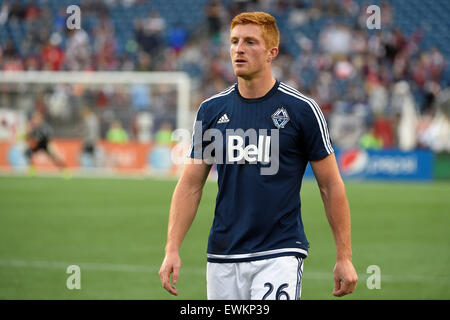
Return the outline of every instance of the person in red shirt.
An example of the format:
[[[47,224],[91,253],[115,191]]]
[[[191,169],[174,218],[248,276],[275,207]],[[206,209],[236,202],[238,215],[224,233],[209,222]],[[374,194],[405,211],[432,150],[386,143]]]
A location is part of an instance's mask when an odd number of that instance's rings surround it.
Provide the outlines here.
[[[64,60],[64,54],[63,50],[58,46],[61,41],[61,37],[57,34],[53,34],[50,38],[48,42],[43,48],[41,52],[41,57],[44,71],[45,70],[57,71],[61,70],[61,67]]]

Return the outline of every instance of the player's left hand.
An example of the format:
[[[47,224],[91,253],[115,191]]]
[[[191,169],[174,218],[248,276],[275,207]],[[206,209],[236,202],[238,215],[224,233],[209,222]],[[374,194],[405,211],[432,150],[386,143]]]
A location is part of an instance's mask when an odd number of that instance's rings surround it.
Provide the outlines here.
[[[178,291],[174,285],[178,282],[181,265],[181,260],[178,254],[168,253],[165,257],[160,269],[159,274],[162,286],[170,293],[176,296],[178,295]],[[172,283],[170,283],[170,277],[172,274]]]
[[[334,290],[332,294],[335,296],[340,297],[351,293],[355,290],[358,278],[355,268],[350,260],[337,260],[334,270],[334,279],[335,285]]]

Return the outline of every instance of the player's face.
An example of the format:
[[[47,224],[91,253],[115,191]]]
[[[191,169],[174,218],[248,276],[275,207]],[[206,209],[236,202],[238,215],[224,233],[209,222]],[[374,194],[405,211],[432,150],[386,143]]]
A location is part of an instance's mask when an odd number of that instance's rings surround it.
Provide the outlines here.
[[[235,76],[250,79],[270,67],[270,58],[269,60],[270,52],[266,47],[265,42],[262,36],[262,32],[261,27],[255,24],[247,24],[243,25],[237,25],[231,30],[230,39],[230,54]]]

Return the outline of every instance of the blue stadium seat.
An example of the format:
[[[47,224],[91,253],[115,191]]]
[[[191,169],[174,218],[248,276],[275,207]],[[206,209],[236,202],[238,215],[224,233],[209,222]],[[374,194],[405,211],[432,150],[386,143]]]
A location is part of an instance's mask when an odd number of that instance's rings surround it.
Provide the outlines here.
[[[156,10],[166,21],[166,39],[170,29],[181,22],[191,31],[195,28],[206,25],[206,17],[204,13],[204,8],[210,0],[154,0],[138,2],[131,6],[124,6],[122,1],[104,2],[107,7],[111,21],[114,26],[119,53],[123,51],[128,40],[134,38],[134,28],[133,21],[137,18],[147,17],[151,11]],[[425,34],[421,44],[421,48],[428,49],[435,46],[444,54],[448,61],[450,56],[450,36],[448,31],[450,27],[450,5],[448,0],[434,0],[430,1],[416,0],[406,1],[388,1],[393,10],[395,26],[399,28],[408,36],[420,28],[424,30]],[[295,38],[300,33],[307,35],[311,39],[317,39],[321,31],[330,20],[349,25],[354,25],[354,19],[349,17],[329,17],[323,16],[317,19],[311,19],[302,26],[292,28],[288,23],[289,12],[275,14],[282,34],[282,43],[294,57],[302,53]],[[34,26],[24,23],[16,25],[8,24],[0,29],[0,43],[4,43],[8,39],[12,39],[16,44],[20,45],[21,38]],[[41,6],[48,6],[53,15],[56,15],[59,9],[74,4],[81,6],[82,0],[37,0],[34,2]],[[99,23],[96,14],[82,15],[82,26],[89,32]],[[358,5],[375,4],[381,6],[387,1],[377,0],[354,0]],[[304,6],[309,7],[313,6],[313,0],[303,0]],[[222,4],[226,7],[232,4],[233,0],[222,0]],[[450,78],[450,63],[447,68],[446,79]],[[28,0],[15,0],[23,5],[27,4]],[[196,73],[192,69],[190,73]],[[0,0],[1,5],[4,0]]]

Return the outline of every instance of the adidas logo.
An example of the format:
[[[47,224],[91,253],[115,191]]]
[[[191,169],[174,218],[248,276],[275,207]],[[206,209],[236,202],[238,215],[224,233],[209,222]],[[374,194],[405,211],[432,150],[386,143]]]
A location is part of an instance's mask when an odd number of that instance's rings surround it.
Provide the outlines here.
[[[218,124],[225,123],[229,122],[230,120],[227,115],[226,113],[222,115],[217,122]]]

